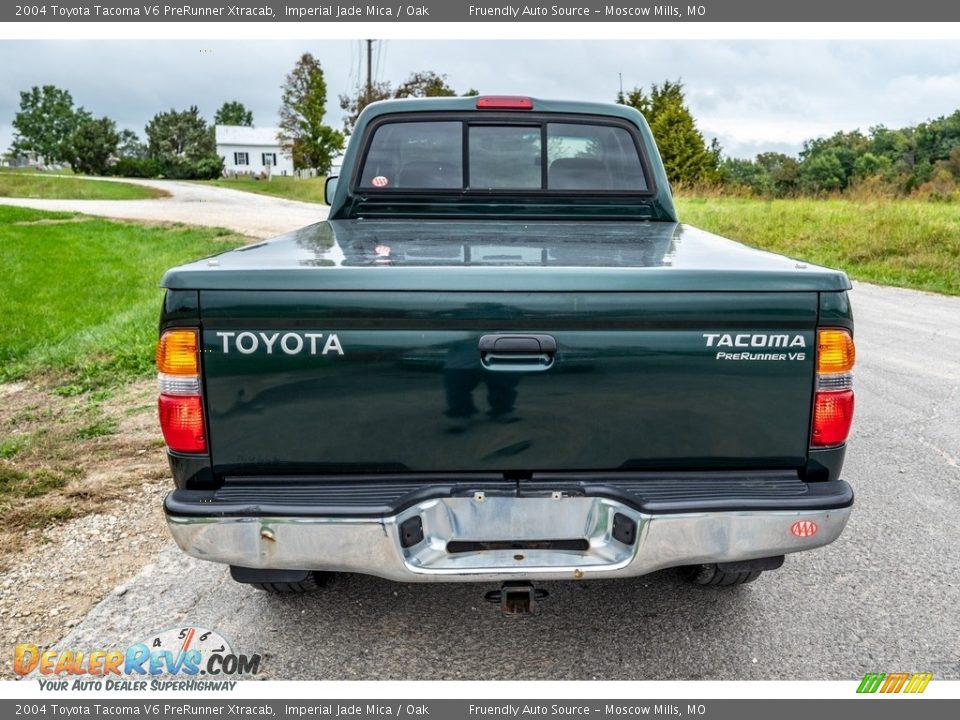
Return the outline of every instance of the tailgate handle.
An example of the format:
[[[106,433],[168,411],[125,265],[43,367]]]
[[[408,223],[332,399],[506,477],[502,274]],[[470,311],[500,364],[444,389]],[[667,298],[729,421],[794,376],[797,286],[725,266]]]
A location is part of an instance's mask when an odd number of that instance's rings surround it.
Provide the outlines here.
[[[481,336],[478,345],[483,366],[489,370],[515,372],[531,372],[547,370],[552,367],[557,347],[556,339],[552,336],[540,334],[527,335],[513,334],[493,334]]]

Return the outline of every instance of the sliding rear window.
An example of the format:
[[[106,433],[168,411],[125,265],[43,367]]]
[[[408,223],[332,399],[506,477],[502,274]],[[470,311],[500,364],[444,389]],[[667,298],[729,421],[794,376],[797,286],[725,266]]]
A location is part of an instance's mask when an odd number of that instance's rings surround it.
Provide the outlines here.
[[[621,126],[588,122],[471,123],[459,120],[385,121],[376,127],[369,142],[358,185],[365,190],[431,191],[435,190],[484,191],[532,191],[647,192],[649,186],[637,144],[631,132]]]

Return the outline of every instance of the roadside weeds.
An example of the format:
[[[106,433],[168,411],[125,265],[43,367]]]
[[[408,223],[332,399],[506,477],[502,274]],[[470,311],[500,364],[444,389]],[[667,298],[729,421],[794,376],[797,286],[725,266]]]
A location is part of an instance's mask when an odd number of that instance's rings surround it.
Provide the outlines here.
[[[0,540],[7,551],[0,557],[0,635],[14,644],[26,642],[45,647],[54,644],[110,592],[123,592],[116,586],[142,569],[168,541],[162,513],[162,497],[171,484],[155,418],[153,381],[140,381],[104,392],[64,398],[32,383],[0,384]],[[0,671],[0,676],[13,677],[8,666]]]

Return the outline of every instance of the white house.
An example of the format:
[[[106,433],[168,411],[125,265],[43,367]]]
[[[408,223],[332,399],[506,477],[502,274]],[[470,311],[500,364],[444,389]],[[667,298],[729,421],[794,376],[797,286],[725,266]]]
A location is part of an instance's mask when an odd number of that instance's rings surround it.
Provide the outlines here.
[[[293,175],[293,159],[282,151],[277,137],[278,127],[256,127],[216,125],[215,129],[216,151],[224,160],[224,170],[227,175],[239,174],[266,175],[270,166],[269,173],[275,175]]]

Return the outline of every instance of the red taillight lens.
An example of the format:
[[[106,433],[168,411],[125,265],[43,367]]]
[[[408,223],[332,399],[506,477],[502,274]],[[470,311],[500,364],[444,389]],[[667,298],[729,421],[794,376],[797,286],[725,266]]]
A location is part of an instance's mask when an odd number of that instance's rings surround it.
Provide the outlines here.
[[[199,396],[174,396],[160,394],[159,399],[159,415],[162,432],[167,446],[174,451],[188,453],[199,453],[206,452],[207,446],[201,399]]]
[[[531,98],[525,97],[501,96],[479,97],[476,103],[476,109],[499,109],[522,110],[533,110],[533,102]]]
[[[846,440],[850,430],[854,411],[854,394],[852,390],[845,390],[837,392],[820,392],[816,394],[815,401],[813,427],[811,442],[812,446],[832,446],[842,444]]]

